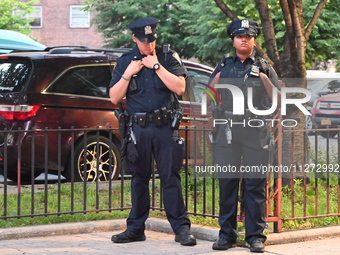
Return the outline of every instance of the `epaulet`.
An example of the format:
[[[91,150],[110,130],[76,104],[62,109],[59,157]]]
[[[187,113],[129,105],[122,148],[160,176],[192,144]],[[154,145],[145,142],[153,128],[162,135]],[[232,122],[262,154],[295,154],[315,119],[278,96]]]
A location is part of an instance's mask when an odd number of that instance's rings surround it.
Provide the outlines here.
[[[121,56],[122,57],[129,55],[131,55],[133,51],[134,50],[130,50],[128,51],[123,53]]]
[[[231,64],[233,61],[233,57],[231,56],[227,57],[226,55],[223,55],[222,58],[220,65],[223,67],[227,65],[227,64]]]
[[[270,63],[264,58],[262,57],[256,57],[256,59],[263,63],[268,64]]]
[[[176,52],[175,50],[171,49],[170,50],[168,53],[168,54],[172,54]]]

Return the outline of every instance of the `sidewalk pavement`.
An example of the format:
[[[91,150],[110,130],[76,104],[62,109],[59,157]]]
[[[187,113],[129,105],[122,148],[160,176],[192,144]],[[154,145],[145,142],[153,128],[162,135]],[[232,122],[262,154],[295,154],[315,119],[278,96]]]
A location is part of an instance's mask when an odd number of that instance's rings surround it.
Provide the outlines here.
[[[147,230],[146,232],[147,240],[144,242],[136,242],[125,244],[116,244],[111,242],[111,236],[124,230],[126,226],[125,219],[84,222],[66,223],[7,228],[0,229],[0,254],[37,254],[41,255],[48,254],[147,254],[179,254],[183,255],[190,254],[215,254],[219,252],[211,250],[212,242],[216,240],[218,236],[218,229],[196,225],[192,225],[191,232],[198,240],[198,244],[193,247],[182,246],[174,241],[174,235],[167,220],[149,218],[146,223]],[[286,231],[281,233],[271,233],[267,235],[266,247],[266,251],[273,253],[279,254],[276,248],[271,252],[271,246],[316,240],[340,236],[340,226],[331,226],[327,227],[290,231]],[[241,247],[238,247],[228,250],[228,254],[250,254],[249,249]],[[338,248],[332,247],[337,253],[340,248],[340,243]],[[337,238],[334,242],[339,243]],[[297,249],[292,246],[292,250]]]

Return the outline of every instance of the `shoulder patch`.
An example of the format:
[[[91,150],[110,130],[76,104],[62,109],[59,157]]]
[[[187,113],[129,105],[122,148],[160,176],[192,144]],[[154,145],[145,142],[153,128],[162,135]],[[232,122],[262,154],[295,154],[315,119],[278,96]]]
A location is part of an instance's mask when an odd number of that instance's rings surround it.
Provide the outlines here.
[[[116,61],[113,67],[112,72],[113,74],[115,70],[118,65],[118,62]]]
[[[181,66],[182,66],[182,62],[177,52],[174,52],[172,55],[173,59],[174,58],[178,61]]]

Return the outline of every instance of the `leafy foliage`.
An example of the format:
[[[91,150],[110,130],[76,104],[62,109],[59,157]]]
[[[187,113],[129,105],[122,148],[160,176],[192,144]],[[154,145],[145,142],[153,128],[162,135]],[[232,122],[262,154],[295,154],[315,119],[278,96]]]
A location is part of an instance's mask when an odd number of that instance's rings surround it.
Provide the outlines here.
[[[152,16],[159,19],[160,21],[158,33],[158,43],[170,43],[179,53],[184,52],[187,48],[183,40],[187,35],[184,30],[187,20],[182,18],[188,6],[179,6],[176,1],[159,0],[159,1],[142,0],[137,1],[133,0],[117,1],[105,1],[103,0],[99,1],[84,2],[90,6],[94,6],[95,10],[99,13],[94,19],[94,23],[98,26],[98,30],[104,34],[106,47],[110,48],[121,47],[131,47],[134,45],[131,39],[131,33],[127,25],[138,18]]]
[[[27,35],[30,35],[31,31],[29,22],[33,20],[22,19],[27,14],[31,13],[33,10],[33,4],[38,1],[36,0],[35,0],[27,2],[22,2],[14,0],[1,0],[0,9],[0,29],[3,29],[17,31]],[[14,16],[12,12],[16,10],[19,10],[24,11],[19,15]]]
[[[307,49],[307,63],[324,61],[328,59],[340,59],[340,17],[338,14],[338,9],[340,4],[340,0],[331,0],[333,1],[328,1],[325,7],[321,13],[320,17],[314,29],[308,42]],[[316,5],[318,1],[316,0],[306,0],[309,7],[310,5],[312,10]],[[306,7],[306,11],[304,13],[304,18],[309,19],[312,14],[310,9]]]
[[[93,19],[99,31],[104,33],[106,40],[106,47],[110,48],[121,47],[132,47],[131,33],[127,28],[129,23],[141,17],[152,16],[161,20],[158,35],[158,44],[170,43],[172,48],[179,52],[182,57],[187,58],[194,57],[203,62],[214,64],[220,60],[221,55],[232,51],[231,41],[226,34],[226,26],[230,23],[230,19],[219,9],[213,0],[161,0],[157,1],[145,0],[132,0],[116,1],[101,0],[97,1],[87,1],[88,8],[96,11],[98,15]],[[326,4],[308,42],[307,53],[308,66],[312,66],[312,62],[339,57],[339,41],[340,17],[337,12],[340,0],[331,0]],[[279,1],[275,0],[268,0],[277,40],[279,54],[283,52],[284,46],[285,24]],[[245,1],[224,1],[232,11],[236,13],[238,18],[246,18],[259,21],[259,14],[255,6],[255,0]],[[313,15],[319,0],[303,0],[304,8],[303,14],[306,26]],[[257,41],[263,47],[263,39],[261,35]]]

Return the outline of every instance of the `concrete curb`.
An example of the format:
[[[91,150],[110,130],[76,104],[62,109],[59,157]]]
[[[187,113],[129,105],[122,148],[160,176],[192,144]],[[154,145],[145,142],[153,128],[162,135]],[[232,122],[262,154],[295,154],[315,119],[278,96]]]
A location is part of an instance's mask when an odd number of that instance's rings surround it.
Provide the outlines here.
[[[307,229],[296,230],[288,231],[280,233],[274,233],[268,234],[266,244],[270,245],[274,245],[300,242],[317,239],[320,239],[332,237],[336,237],[340,236],[340,225],[335,225],[337,226],[329,226],[317,228]]]
[[[0,240],[5,240],[25,238],[44,236],[66,235],[101,232],[108,232],[118,230],[124,230],[126,227],[126,219],[116,219],[114,220],[105,220],[85,222],[60,223],[58,224],[29,226],[8,228],[4,228],[0,229]],[[332,226],[318,228],[288,231],[280,233],[272,233],[268,234],[266,244],[269,245],[273,245],[290,243],[301,242],[309,240],[340,236],[340,225]],[[194,236],[199,239],[211,241],[215,241],[218,237],[219,229],[193,224],[191,228],[191,231]],[[174,234],[167,220],[161,219],[149,218],[146,222],[146,228],[153,231],[162,232],[170,234]]]
[[[0,240],[6,240],[24,238],[45,236],[66,235],[79,234],[86,233],[103,232],[107,232],[121,229],[125,228],[126,224],[126,220],[120,219],[115,220],[105,220],[85,222],[80,222],[62,223],[47,225],[38,225],[19,227],[4,228],[0,228]]]

